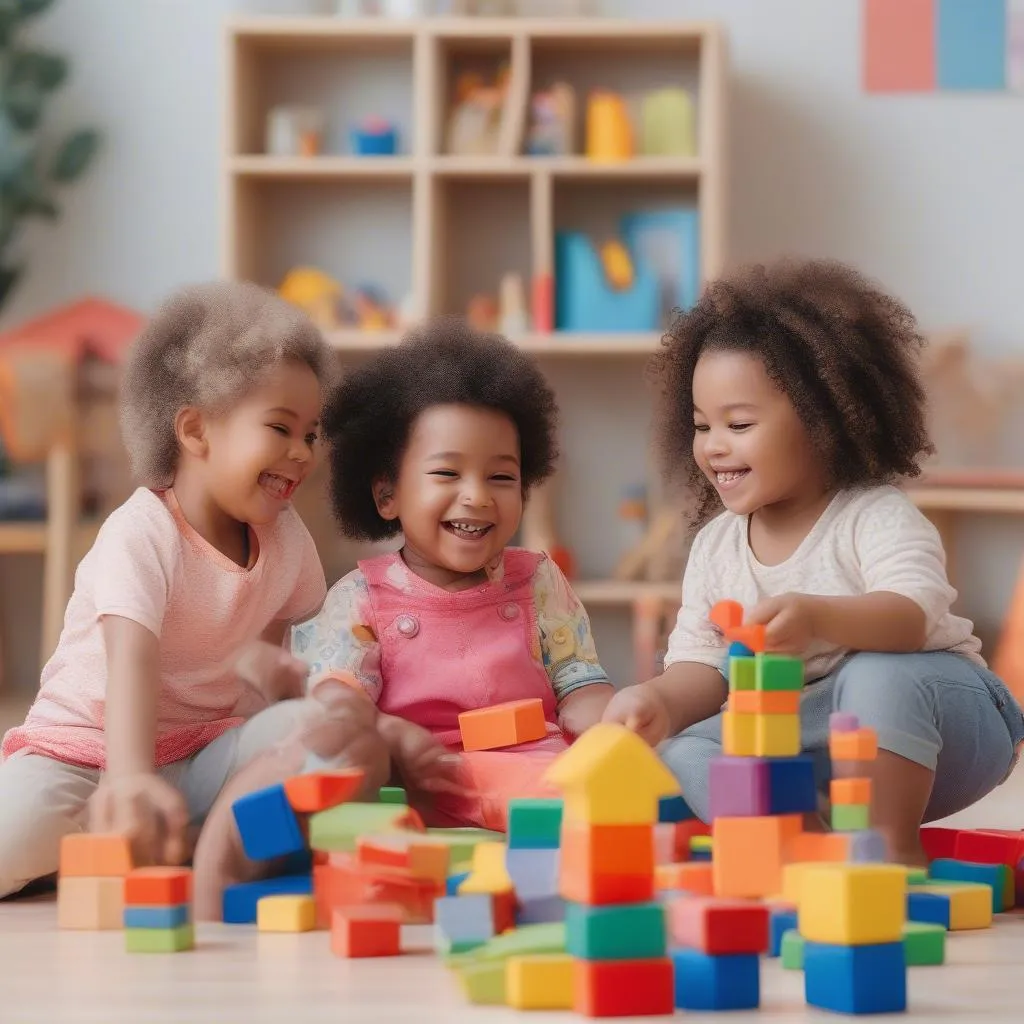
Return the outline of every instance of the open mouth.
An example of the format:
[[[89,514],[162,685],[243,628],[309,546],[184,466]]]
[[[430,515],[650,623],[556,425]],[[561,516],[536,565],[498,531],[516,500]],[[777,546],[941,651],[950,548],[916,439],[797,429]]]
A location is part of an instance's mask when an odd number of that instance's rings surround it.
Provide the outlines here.
[[[480,540],[493,530],[493,524],[460,520],[444,521],[443,526],[446,531],[464,540]]]
[[[262,472],[257,481],[263,490],[272,497],[278,500],[288,500],[295,491],[299,482],[282,476],[267,472]]]
[[[731,489],[738,485],[749,473],[749,469],[744,468],[739,470],[716,471],[714,474],[716,485],[720,491],[726,491]]]

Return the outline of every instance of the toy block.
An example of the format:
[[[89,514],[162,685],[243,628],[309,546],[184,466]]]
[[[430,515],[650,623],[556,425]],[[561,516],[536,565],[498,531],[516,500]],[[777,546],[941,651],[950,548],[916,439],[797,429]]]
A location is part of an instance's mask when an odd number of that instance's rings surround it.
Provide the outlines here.
[[[78,930],[114,930],[123,927],[124,901],[124,883],[122,878],[113,876],[99,877],[81,877],[72,875],[59,877],[57,902],[58,918],[58,928]]]
[[[795,715],[799,713],[800,693],[786,690],[737,690],[729,694],[728,701],[728,710],[741,714],[778,714]]]
[[[743,714],[739,714],[726,710],[721,714],[722,730],[722,747],[724,755],[732,757],[750,757],[755,756],[756,741],[755,736],[755,724],[758,716]]]
[[[798,926],[798,915],[796,909],[783,906],[770,908],[770,924],[769,947],[768,955],[773,958],[781,955],[783,937],[787,932],[796,930]]]
[[[730,657],[728,665],[728,678],[730,695],[743,692],[755,692],[756,664],[754,657]]]
[[[726,635],[727,640],[741,643],[750,650],[756,653],[764,652],[766,645],[766,627],[762,624],[741,626],[730,629]]]
[[[870,827],[870,807],[866,805],[844,804],[833,804],[830,810],[831,828],[838,832],[863,830]]]
[[[711,955],[696,949],[682,948],[672,950],[671,957],[674,969],[674,1002],[677,1009],[710,1011],[752,1009],[759,1007],[760,993],[760,967],[758,954]]]
[[[842,779],[832,779],[830,783],[830,802],[833,807],[840,805],[871,805],[872,785],[870,778],[844,778]]]
[[[854,761],[861,762],[873,760],[877,757],[877,736],[873,729],[866,728],[860,728],[849,732],[831,732],[829,736],[829,751],[832,761]]]
[[[887,841],[881,833],[873,829],[842,834],[848,841],[847,859],[854,863],[884,863],[889,859]]]
[[[854,945],[835,945],[805,940],[804,957],[805,998],[808,1005],[833,1012],[853,1014],[902,1012],[906,1009],[906,965],[903,941]]]
[[[691,858],[691,841],[695,836],[704,835],[709,836],[711,826],[699,820],[695,820],[675,823],[675,861],[682,862]]]
[[[795,692],[799,698],[804,685],[804,664],[800,658],[762,653],[756,657],[756,667],[755,688],[759,691],[786,691]]]
[[[191,918],[190,906],[186,904],[171,906],[125,906],[123,916],[123,926],[127,929],[153,929],[172,930],[190,922]]]
[[[787,931],[783,935],[780,950],[781,967],[787,970],[803,970],[805,941],[796,929]]]
[[[171,929],[125,929],[126,951],[132,953],[165,953],[189,951],[195,947],[194,927],[190,922]]]
[[[506,848],[504,843],[481,843],[474,848],[470,875],[459,887],[459,894],[473,894],[486,893],[495,894],[508,892],[513,889],[513,882],[507,871],[505,860],[506,856]]]
[[[671,1015],[674,1009],[673,964],[669,958],[646,960],[629,960],[595,961],[578,959],[573,962],[573,1011],[591,1017],[613,1017]]]
[[[992,888],[992,905],[993,913],[999,913],[1015,906],[1013,874],[1005,864],[978,864],[949,859],[938,859],[930,863],[929,870],[930,880],[949,882],[965,882],[985,884]]]
[[[755,715],[754,720],[754,754],[759,757],[792,757],[800,754],[801,748],[800,719],[798,715]]]
[[[380,869],[392,868],[397,870],[406,871],[409,867],[409,849],[407,837],[400,834],[371,835],[357,837],[355,850],[356,860],[360,863]]]
[[[949,929],[950,919],[950,900],[943,894],[928,892],[927,887],[919,887],[911,886],[908,891],[906,907],[907,920],[914,922],[935,924],[945,929]]]
[[[434,906],[435,929],[440,936],[451,942],[484,941],[496,935],[493,902],[487,894],[464,896],[444,897],[437,899]]]
[[[458,893],[458,888],[465,879],[469,877],[469,869],[449,876],[446,881],[445,890],[445,895],[450,896],[456,896]]]
[[[508,849],[528,848],[533,849],[557,849],[560,844],[563,804],[560,799],[533,799],[517,798],[508,801]]]
[[[506,1005],[506,964],[502,961],[483,961],[469,963],[459,967],[456,973],[467,999],[472,1005]]]
[[[518,1009],[571,1010],[573,1005],[573,961],[569,955],[557,953],[511,957],[506,962],[506,990],[508,1006]]]
[[[769,780],[769,808],[766,813],[771,815],[816,813],[818,805],[818,792],[815,778],[814,759],[812,755],[799,754],[791,757],[777,757],[766,760]]]
[[[732,600],[722,600],[713,605],[709,617],[711,623],[718,627],[724,634],[742,625],[744,616],[743,607],[739,602]]]
[[[126,836],[118,834],[84,833],[71,833],[62,837],[60,846],[59,873],[60,877],[125,877],[133,868],[130,840]]]
[[[515,928],[517,908],[517,898],[513,889],[506,892],[493,894],[491,896],[494,909],[495,930],[498,935]]]
[[[361,803],[345,803],[312,815],[309,820],[309,845],[315,850],[321,850],[329,852],[355,850],[358,836],[374,833],[389,833],[413,831],[422,831],[422,823],[417,813],[402,805]]]
[[[657,820],[660,798],[680,793],[678,782],[649,745],[632,731],[618,724],[601,722],[590,728],[556,759],[544,779],[565,794],[563,821],[596,825],[654,824]]]
[[[709,776],[709,801],[712,820],[719,817],[766,816],[770,813],[768,762],[763,758],[721,756],[711,760]]]
[[[547,733],[547,727],[542,700],[538,698],[529,698],[459,713],[458,719],[464,751],[490,750],[513,746],[543,739]]]
[[[337,907],[370,903],[391,903],[403,907],[405,923],[429,923],[433,920],[434,902],[441,890],[435,881],[428,879],[418,879],[394,869],[379,869],[374,866],[359,864],[351,854],[334,853],[329,864],[314,867],[314,890],[318,911],[318,918],[325,927],[329,924],[331,910]]]
[[[897,942],[901,939],[902,924],[906,918],[906,872],[901,866],[874,864],[855,865],[817,864],[808,868],[801,876],[799,898],[799,929],[802,936],[810,942],[847,946],[856,946]]]
[[[914,966],[941,965],[945,959],[945,945],[946,929],[942,925],[930,923],[906,921],[903,928],[903,942],[907,967]]]
[[[590,827],[568,826],[564,829],[559,871],[559,894],[566,899],[581,903],[598,904],[650,900],[653,893],[653,877],[655,865],[654,832],[651,825],[599,826]]]
[[[315,930],[317,923],[316,905],[312,896],[304,895],[275,894],[261,897],[257,903],[257,929],[263,932],[302,932]]]
[[[457,960],[456,965],[470,961],[497,960],[505,961],[513,956],[562,953],[566,952],[566,926],[561,923],[529,925],[498,935],[484,942],[481,946]]]
[[[669,906],[669,930],[673,946],[698,950],[709,955],[761,953],[769,949],[769,911],[767,907],[743,902],[711,898],[684,897],[673,901]]]
[[[660,798],[658,808],[658,822],[678,824],[682,822],[699,820],[681,794]]]
[[[508,874],[512,881],[517,897],[520,901],[548,897],[557,896],[560,858],[560,851],[556,849],[526,849],[519,848],[507,850],[505,864]]]
[[[375,904],[359,907],[335,908],[331,920],[331,950],[337,956],[345,958],[363,958],[396,956],[401,953],[400,941],[402,914],[401,908],[386,904]]]
[[[800,833],[803,822],[798,814],[768,817],[723,817],[713,821],[712,832],[714,845],[713,874],[715,895],[741,898],[773,896],[781,891],[786,848],[793,837]]]
[[[907,866],[907,882],[908,886],[915,885],[925,885],[929,882],[927,870],[923,868],[911,867]]]
[[[809,863],[834,862],[838,863],[847,862],[850,846],[850,835],[837,833],[820,833],[804,832],[792,837],[785,850],[788,871],[790,867],[799,868]],[[786,898],[796,901],[787,891]]]
[[[908,919],[943,924],[951,931],[983,929],[991,926],[993,897],[990,886],[971,883],[960,883],[938,884],[933,883],[923,887],[913,886],[909,888],[909,895],[906,906],[906,914]],[[923,894],[947,903],[949,909],[937,910],[932,903],[928,907],[928,917],[921,913],[922,903],[920,898]]]
[[[710,896],[714,893],[713,878],[713,868],[711,863],[692,863],[687,863],[659,866],[655,870],[655,878],[656,888],[660,891],[685,892],[703,896]]]
[[[754,657],[755,652],[744,644],[736,640],[732,640],[727,647],[727,658],[738,657]]]
[[[516,926],[532,924],[564,922],[566,914],[566,901],[558,895],[551,896],[531,897],[519,899],[516,914]]]
[[[257,920],[257,908],[260,899],[268,895],[281,894],[311,894],[313,890],[313,879],[307,874],[302,875],[287,875],[229,886],[225,889],[222,899],[222,915],[224,923],[235,924],[255,924]]]
[[[1024,856],[1024,832],[1003,832],[992,830],[970,830],[959,832],[956,836],[954,848],[952,854],[938,854],[934,855],[953,857],[958,860],[980,863],[1002,863],[1014,868]]]
[[[124,905],[164,906],[186,904],[191,901],[192,891],[192,872],[190,868],[156,867],[135,868],[124,880]]]
[[[406,806],[408,805],[408,798],[407,793],[404,787],[386,786],[380,789],[378,793],[378,802],[386,804],[396,804]]]
[[[303,813],[312,813],[322,811],[351,799],[357,794],[363,783],[366,774],[360,769],[347,769],[327,772],[313,772],[288,779],[284,784],[284,792],[292,811]]]
[[[676,840],[676,834],[675,825],[671,823],[659,823],[653,826],[653,839],[655,864],[670,864],[675,862]]]
[[[666,949],[665,908],[660,903],[652,902],[602,907],[591,907],[570,902],[566,909],[566,949],[572,956],[587,960],[602,961],[631,959],[644,960],[664,957]]]
[[[858,730],[860,725],[858,716],[854,714],[846,712],[832,712],[829,717],[829,732],[854,732]]]
[[[286,855],[302,850],[305,845],[301,829],[295,813],[290,804],[283,785],[275,785],[242,797],[234,802],[232,809],[246,856],[252,860],[264,860]]]
[[[429,880],[434,881],[439,888],[443,888],[450,863],[450,847],[424,840],[413,840],[408,844],[409,871],[414,879]]]
[[[451,864],[456,867],[471,860],[473,848],[480,842],[504,842],[506,838],[504,833],[478,828],[467,827],[463,828],[425,828],[426,838],[431,842],[440,843],[449,847]]]

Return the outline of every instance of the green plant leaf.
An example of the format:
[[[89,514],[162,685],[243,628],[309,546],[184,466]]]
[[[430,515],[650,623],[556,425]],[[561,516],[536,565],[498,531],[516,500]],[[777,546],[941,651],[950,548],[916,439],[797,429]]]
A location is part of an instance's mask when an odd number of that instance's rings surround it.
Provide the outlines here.
[[[69,62],[61,56],[40,51],[17,50],[11,53],[7,78],[8,86],[27,83],[47,91],[55,89],[62,84],[68,74]]]
[[[54,0],[16,0],[16,5],[22,18],[27,18],[35,16],[42,13],[51,6]]]
[[[37,86],[29,82],[22,82],[9,85],[3,90],[1,99],[12,123],[21,131],[32,131],[39,125],[43,112],[44,94]]]
[[[63,141],[54,159],[50,174],[52,180],[61,183],[67,183],[75,180],[82,174],[93,158],[99,146],[99,134],[90,128],[72,133]]]

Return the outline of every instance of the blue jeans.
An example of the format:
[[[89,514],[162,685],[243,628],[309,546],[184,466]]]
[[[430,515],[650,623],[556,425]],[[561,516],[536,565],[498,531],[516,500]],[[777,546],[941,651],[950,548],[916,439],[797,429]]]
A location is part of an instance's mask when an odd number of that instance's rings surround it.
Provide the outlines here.
[[[829,715],[835,711],[852,713],[877,733],[879,746],[936,772],[925,821],[939,820],[974,803],[1008,778],[1016,762],[1018,747],[1024,740],[1024,714],[1000,678],[963,657],[947,652],[892,654],[861,652],[848,657],[828,675],[804,688],[800,708],[803,751],[813,755],[819,788],[825,790],[831,775],[828,748]],[[709,821],[709,774],[711,761],[722,754],[720,714],[695,725],[661,744],[659,754],[679,781],[688,804],[702,820]]]

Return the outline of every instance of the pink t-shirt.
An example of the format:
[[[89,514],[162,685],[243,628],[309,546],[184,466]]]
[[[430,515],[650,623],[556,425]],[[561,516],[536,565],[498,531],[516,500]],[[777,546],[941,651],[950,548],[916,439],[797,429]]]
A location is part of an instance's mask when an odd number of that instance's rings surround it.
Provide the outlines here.
[[[235,711],[246,688],[229,667],[235,654],[277,620],[298,621],[318,611],[326,594],[325,576],[313,541],[294,508],[287,506],[270,526],[250,528],[252,554],[249,567],[239,566],[204,540],[185,520],[172,491],[155,492],[141,487],[105,521],[92,548],[79,564],[58,647],[42,672],[40,692],[23,725],[6,733],[0,751],[3,758],[23,749],[84,767],[105,768],[104,718],[107,670],[101,620],[104,615],[119,615],[141,624],[161,639],[156,764],[162,766],[190,756],[242,720]]]

